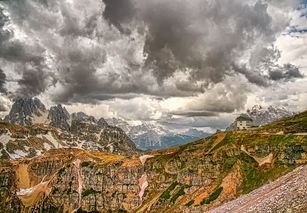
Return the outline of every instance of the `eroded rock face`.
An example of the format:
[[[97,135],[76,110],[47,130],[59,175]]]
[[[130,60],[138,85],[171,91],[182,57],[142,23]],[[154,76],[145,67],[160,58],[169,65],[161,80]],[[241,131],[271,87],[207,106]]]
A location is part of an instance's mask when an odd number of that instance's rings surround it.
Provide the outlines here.
[[[49,124],[52,126],[60,129],[69,131],[70,130],[70,126],[71,120],[70,122],[71,117],[66,108],[61,106],[62,105],[58,105],[50,108],[48,116]]]
[[[74,149],[64,149],[52,150],[37,158],[30,160],[24,160],[16,162],[8,174],[4,172],[0,179],[2,186],[1,190],[6,190],[10,192],[10,198],[19,204],[21,212],[37,211],[42,209],[47,212],[71,212],[75,210],[90,212],[94,211],[103,212],[116,212],[120,210],[131,212],[204,212],[251,191],[270,181],[272,181],[299,166],[306,163],[306,150],[307,140],[306,136],[291,136],[286,145],[277,143],[275,135],[267,136],[242,134],[234,133],[220,133],[209,138],[181,147],[158,151],[154,151],[130,157],[126,157],[97,152],[91,152]],[[21,170],[19,165],[27,165],[29,188],[48,181],[47,188],[41,188],[44,197],[35,200],[35,204],[27,206],[22,197],[16,195],[16,191],[20,190],[18,179]],[[254,158],[267,156],[270,152],[275,157],[270,164],[260,165]],[[97,130],[87,126],[91,132]],[[251,138],[259,138],[251,143]],[[236,140],[228,140],[236,136]],[[240,149],[243,144],[245,149]],[[9,181],[8,176],[14,181]],[[268,141],[275,141],[273,144]]]
[[[9,114],[5,117],[5,121],[7,121],[13,124],[26,125],[32,125],[35,118],[36,117],[43,117],[43,116],[47,111],[45,105],[37,98],[20,98],[22,99],[17,99],[14,103]]]

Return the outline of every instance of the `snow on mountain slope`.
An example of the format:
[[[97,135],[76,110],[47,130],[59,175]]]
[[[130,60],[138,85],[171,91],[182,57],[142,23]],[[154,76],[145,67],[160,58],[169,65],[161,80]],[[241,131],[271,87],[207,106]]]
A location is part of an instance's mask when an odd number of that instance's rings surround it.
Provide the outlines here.
[[[294,112],[291,112],[284,108],[285,107],[270,106],[266,108],[259,105],[256,105],[251,108],[252,109],[247,110],[247,113],[246,113],[249,117],[253,119],[253,120],[257,125],[261,125],[266,124],[271,122],[276,121],[280,119],[285,117],[289,117],[295,114]]]
[[[133,154],[137,152],[135,145],[121,128],[109,126],[103,118],[97,119],[82,112],[70,114],[62,105],[52,106],[48,111],[42,102],[36,98],[22,98],[15,101],[10,112],[6,117],[4,122],[0,124],[0,137],[11,129],[17,129],[18,135],[14,134],[13,138],[9,144],[10,150],[6,150],[6,144],[0,144],[0,154],[3,150],[2,156],[14,159],[21,157],[32,157],[40,155],[43,152],[52,148],[69,147],[77,147],[88,150],[109,152],[118,154],[127,155]],[[53,131],[57,133],[59,139],[54,139],[47,128],[54,129]],[[37,135],[36,131],[42,131],[44,134]],[[62,142],[62,146],[58,146],[58,141]],[[34,146],[31,150],[24,148]],[[18,132],[19,128],[23,130]],[[20,145],[23,148],[19,149]]]
[[[137,148],[142,150],[161,149],[181,145],[209,136],[210,134],[199,130],[193,129],[188,130],[181,134],[173,132],[160,125],[152,123],[144,123],[140,125],[129,125],[129,123],[123,120],[115,118],[107,119],[108,124],[112,126],[117,126],[124,130],[135,144],[136,144]]]
[[[254,105],[252,108],[247,110],[246,113],[242,113],[241,116],[248,117],[252,119],[254,125],[259,126],[279,120],[279,119],[289,117],[295,114],[296,113],[287,110],[286,108],[282,107],[275,106],[263,107],[259,105]],[[235,128],[235,122],[233,122],[230,126],[225,129],[227,130],[231,130]]]

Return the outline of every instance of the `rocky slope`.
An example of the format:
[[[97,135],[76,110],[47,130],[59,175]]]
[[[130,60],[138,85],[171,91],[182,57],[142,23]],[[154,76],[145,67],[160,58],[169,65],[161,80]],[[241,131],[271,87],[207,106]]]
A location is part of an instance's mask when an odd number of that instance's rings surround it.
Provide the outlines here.
[[[41,155],[44,152],[53,149],[67,147],[78,148],[87,150],[108,152],[123,155],[129,155],[136,154],[137,150],[134,144],[122,130],[118,128],[107,126],[98,125],[94,123],[79,121],[73,121],[70,132],[60,130],[48,125],[37,124],[30,126],[23,126],[11,124],[0,120],[0,159],[16,159],[24,157],[31,158]]]
[[[236,212],[241,213],[264,212],[306,212],[307,208],[307,191],[306,193],[307,185],[306,179],[307,175],[307,166],[303,166],[298,168],[286,175],[273,182],[266,185],[254,191],[235,200],[225,204],[220,207],[211,210],[207,213],[213,213]]]
[[[135,145],[121,128],[109,126],[103,118],[98,120],[92,116],[89,116],[82,112],[74,113],[70,115],[66,109],[60,105],[54,106],[47,110],[43,103],[38,98],[24,98],[15,101],[9,114],[4,120],[10,123],[2,122],[0,126],[0,149],[2,158],[16,159],[22,157],[34,157],[39,155],[43,152],[53,148],[72,147],[95,151],[101,151],[127,155],[135,154],[138,151]],[[18,127],[18,124],[23,125]]]
[[[120,119],[113,118],[111,119],[106,119],[109,125],[118,127],[124,130],[131,139],[136,145],[137,148],[141,150],[150,150],[167,148],[182,145],[203,138],[207,137],[211,134],[200,131],[195,129],[191,129],[181,134],[175,133],[166,129],[161,126],[148,123],[144,123],[140,125],[136,125],[134,126],[130,125],[126,122]]]
[[[243,194],[247,194],[265,184],[275,180],[307,162],[307,136],[299,134],[299,125],[306,125],[307,113],[285,120],[279,123],[257,131],[235,132],[222,132],[205,139],[179,147],[156,151],[152,151],[128,157],[75,149],[63,149],[51,150],[34,159],[22,159],[15,161],[0,161],[0,212],[143,212],[203,212],[214,208],[234,199]],[[291,133],[276,133],[275,128],[284,128],[291,129]],[[299,193],[306,197],[307,191],[304,187]],[[299,212],[293,207],[292,212]],[[295,187],[293,193],[297,193]],[[292,120],[294,124],[290,126]]]

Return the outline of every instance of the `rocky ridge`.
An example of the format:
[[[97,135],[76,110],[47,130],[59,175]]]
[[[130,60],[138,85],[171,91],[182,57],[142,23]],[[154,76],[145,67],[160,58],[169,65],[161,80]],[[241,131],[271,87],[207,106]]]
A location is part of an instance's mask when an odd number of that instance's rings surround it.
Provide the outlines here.
[[[79,121],[73,121],[71,131],[63,131],[48,125],[37,124],[30,126],[23,126],[11,124],[0,120],[0,159],[17,159],[25,157],[30,158],[36,157],[51,149],[64,148],[77,148],[86,150],[99,151],[114,153],[121,155],[129,155],[136,154],[137,150],[134,144],[122,130],[115,127],[105,126]]]
[[[136,154],[137,150],[134,144],[126,134],[120,128],[109,126],[103,118],[97,119],[82,112],[74,113],[70,115],[68,111],[61,105],[54,106],[47,110],[43,103],[38,98],[26,98],[16,100],[8,116],[5,117],[5,121],[1,122],[0,129],[0,150],[2,158],[16,159],[22,157],[34,157],[39,155],[43,152],[53,148],[72,147],[89,150],[109,152],[124,155]]]

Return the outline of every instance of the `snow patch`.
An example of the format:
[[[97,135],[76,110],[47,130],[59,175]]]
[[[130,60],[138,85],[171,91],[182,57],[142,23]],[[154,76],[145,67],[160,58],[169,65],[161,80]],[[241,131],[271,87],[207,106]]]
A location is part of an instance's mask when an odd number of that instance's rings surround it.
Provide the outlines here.
[[[41,134],[39,135],[36,136],[42,138],[44,137],[53,144],[54,148],[61,148],[63,147],[53,136],[51,132],[48,132],[48,134],[42,135]]]
[[[141,178],[139,180],[139,185],[140,189],[139,196],[140,200],[142,201],[144,193],[145,193],[145,190],[148,186],[149,185],[147,179],[147,174],[145,174],[147,173],[143,174]]]
[[[0,136],[0,143],[2,143],[4,147],[5,146],[6,146],[9,141],[13,139],[11,138],[10,134],[6,133],[1,135]]]
[[[147,159],[154,157],[153,155],[142,155],[144,156],[140,156],[139,158],[142,164],[143,165],[144,165]]]

